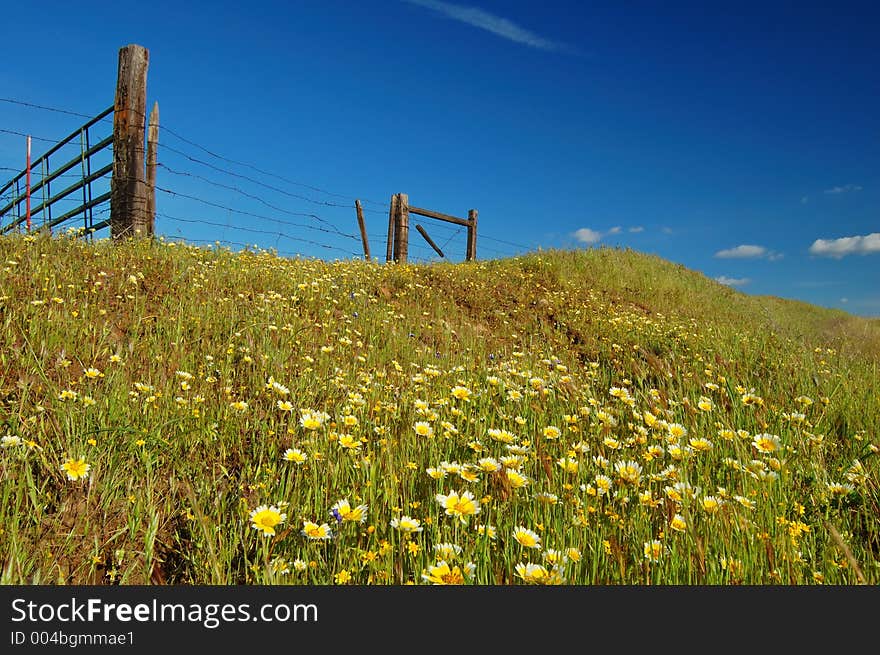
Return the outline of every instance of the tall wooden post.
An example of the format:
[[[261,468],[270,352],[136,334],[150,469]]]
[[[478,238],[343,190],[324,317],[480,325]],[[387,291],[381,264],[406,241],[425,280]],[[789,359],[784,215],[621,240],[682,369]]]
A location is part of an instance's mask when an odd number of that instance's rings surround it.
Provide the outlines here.
[[[397,195],[397,215],[394,244],[394,261],[398,263],[406,263],[408,254],[409,207],[408,202],[408,194],[401,193]]]
[[[370,261],[370,253],[368,241],[362,207],[360,200],[358,198],[355,203],[358,221],[364,252],[364,257],[366,261]]]
[[[157,161],[157,152],[159,133],[159,103],[155,102],[150,114],[147,141],[146,182],[146,197],[147,235],[153,235],[155,231],[156,197],[155,188]]]
[[[397,205],[398,199],[396,194],[392,194],[390,203],[389,218],[388,233],[386,247],[386,263],[391,262],[393,258],[395,235],[395,231],[397,216]]]
[[[113,150],[114,158],[111,185],[111,206],[110,225],[111,237],[116,240],[137,235],[145,235],[147,231],[146,198],[144,174],[144,137],[146,118],[146,80],[149,56],[148,51],[140,45],[127,45],[119,50],[117,86],[114,107]]]
[[[467,237],[466,260],[469,261],[474,261],[476,257],[477,227],[477,221],[478,213],[476,209],[471,209],[468,213],[468,218],[469,224],[467,230]]]

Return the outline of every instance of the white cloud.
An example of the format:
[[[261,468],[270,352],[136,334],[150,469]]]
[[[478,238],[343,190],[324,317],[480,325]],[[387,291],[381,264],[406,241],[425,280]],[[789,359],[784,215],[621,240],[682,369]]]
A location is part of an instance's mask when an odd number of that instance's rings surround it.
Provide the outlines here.
[[[672,228],[665,226],[663,226],[661,231],[665,234],[669,235],[673,234],[673,232]]]
[[[582,243],[590,245],[598,242],[602,239],[603,235],[602,233],[588,228],[580,228],[573,233],[573,237]]]
[[[720,250],[714,254],[715,258],[732,259],[766,259],[770,261],[776,261],[783,258],[783,254],[775,251],[769,250],[763,246],[747,244],[743,244],[733,248]]]
[[[751,281],[749,278],[733,278],[722,275],[713,279],[724,285],[735,287],[739,286],[743,286],[747,284]]]
[[[719,251],[715,253],[715,257],[720,258],[762,258],[768,255],[767,249],[763,246],[743,244],[732,248]]]
[[[640,233],[644,231],[644,227],[642,226],[634,226],[636,227],[631,227],[627,230],[631,233]]]
[[[579,229],[572,233],[572,236],[578,241],[585,244],[590,245],[597,243],[607,236],[622,234],[624,229],[620,226],[614,226],[603,232],[584,227]],[[640,232],[644,229],[639,227],[637,228],[629,228],[628,232]]]
[[[880,252],[880,233],[873,233],[863,236],[853,236],[827,240],[818,238],[811,246],[809,252],[814,255],[838,259],[851,254],[860,254],[864,255]]]
[[[449,18],[487,31],[500,37],[526,46],[549,51],[564,52],[573,54],[578,51],[569,45],[544,38],[520,26],[508,19],[495,15],[480,8],[455,4],[439,0],[402,0],[405,2],[435,11]]]
[[[802,205],[803,204],[807,204],[809,201],[809,196],[803,196],[800,201]]]
[[[862,186],[851,184],[847,184],[843,186],[836,186],[831,188],[824,191],[825,194],[830,194],[834,195],[843,193],[859,191],[862,190]]]

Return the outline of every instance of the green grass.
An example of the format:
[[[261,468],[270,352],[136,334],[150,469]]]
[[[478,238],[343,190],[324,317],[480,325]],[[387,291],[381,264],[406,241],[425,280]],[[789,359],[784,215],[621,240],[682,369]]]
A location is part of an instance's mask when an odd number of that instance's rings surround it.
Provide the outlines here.
[[[622,250],[550,251],[507,260],[414,266],[284,259],[267,252],[234,253],[147,241],[119,244],[17,235],[0,239],[0,467],[0,582],[18,584],[422,584],[431,576],[479,584],[851,584],[880,582],[880,493],[878,489],[880,323],[796,302],[748,296],[659,258]],[[470,491],[480,512],[458,518],[445,512],[436,496]],[[269,536],[252,527],[251,512],[264,505],[286,517]],[[342,499],[366,508],[363,521],[337,521],[330,509]],[[305,520],[331,528],[332,539],[313,540],[302,534]],[[520,525],[540,536],[540,548],[526,548],[513,537]],[[61,465],[81,459],[90,469],[73,481]],[[316,430],[300,424],[306,410],[327,414]],[[419,521],[420,531],[407,533],[390,525],[406,516]],[[304,453],[302,464],[284,459],[289,448]]]

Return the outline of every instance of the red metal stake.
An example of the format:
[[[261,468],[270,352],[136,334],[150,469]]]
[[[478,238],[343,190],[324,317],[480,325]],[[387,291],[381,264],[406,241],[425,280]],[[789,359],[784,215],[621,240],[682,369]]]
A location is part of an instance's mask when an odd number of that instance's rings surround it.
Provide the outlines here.
[[[31,137],[27,136],[27,152],[26,185],[26,211],[27,231],[30,232],[31,228],[31,211],[30,207],[31,191]]]

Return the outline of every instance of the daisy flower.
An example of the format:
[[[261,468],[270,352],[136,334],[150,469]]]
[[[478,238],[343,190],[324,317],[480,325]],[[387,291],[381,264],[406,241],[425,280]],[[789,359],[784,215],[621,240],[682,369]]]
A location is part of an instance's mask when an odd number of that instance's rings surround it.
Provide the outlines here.
[[[763,453],[772,453],[778,451],[781,447],[781,441],[779,437],[775,435],[764,433],[754,435],[752,442],[753,447]]]
[[[643,547],[644,557],[650,561],[655,562],[659,561],[664,550],[662,543],[658,540],[653,540],[649,542],[645,542]]]
[[[464,583],[464,575],[459,566],[450,567],[446,561],[442,560],[435,565],[428,566],[427,571],[422,574],[422,579],[434,585],[460,585]]]
[[[328,540],[332,538],[332,531],[328,524],[324,523],[320,525],[310,521],[306,520],[303,523],[303,530],[300,532],[310,540]]]
[[[319,412],[311,410],[302,410],[301,412],[300,425],[307,430],[318,430],[330,416],[323,412]]]
[[[69,459],[61,465],[61,469],[65,472],[69,480],[74,481],[87,477],[92,466],[81,459]]]
[[[286,520],[286,514],[281,512],[277,506],[260,505],[250,513],[250,520],[253,528],[261,532],[265,536],[272,536],[276,535],[275,528]]]
[[[567,473],[574,474],[578,472],[579,463],[578,459],[567,457],[565,458],[561,458],[556,460],[556,464],[560,467]]]
[[[706,452],[712,449],[713,445],[711,441],[703,437],[698,437],[690,439],[689,444],[691,448],[696,451],[701,452]]]
[[[460,555],[462,551],[462,547],[453,543],[445,542],[447,543],[441,543],[435,544],[433,548],[436,556],[439,560],[450,560]]]
[[[516,575],[529,584],[546,585],[561,584],[563,580],[561,574],[557,571],[550,571],[542,565],[529,562],[525,563],[518,563],[515,568]]]
[[[522,546],[526,548],[541,549],[541,537],[533,531],[522,526],[519,526],[515,528],[513,535],[515,540]]]
[[[490,539],[494,540],[497,535],[496,529],[493,525],[489,525],[480,524],[476,526],[477,533],[482,536],[486,536]]]
[[[724,502],[716,496],[709,495],[704,497],[701,502],[703,508],[706,512],[710,514],[714,514],[718,512]]]
[[[482,471],[491,473],[500,470],[501,466],[500,462],[495,459],[491,457],[488,457],[479,459],[477,463],[479,467]]]
[[[637,486],[640,484],[642,468],[637,462],[631,460],[619,461],[615,463],[614,468],[619,479],[625,483]]]
[[[528,477],[520,473],[518,470],[508,469],[505,471],[508,481],[513,489],[519,489],[528,485],[530,481]]]
[[[463,523],[467,521],[467,517],[477,514],[481,511],[480,504],[470,491],[458,492],[454,491],[447,495],[437,494],[435,497],[437,501],[445,511],[447,515],[459,518]]]
[[[458,400],[469,401],[472,395],[472,391],[466,387],[458,385],[452,388],[451,395]]]
[[[302,450],[298,449],[289,449],[284,452],[283,457],[284,460],[298,464],[303,464],[308,458],[306,454]]]
[[[423,421],[419,421],[414,424],[414,430],[418,436],[423,437],[432,437],[434,433],[433,427],[427,422]]]
[[[404,533],[413,533],[420,532],[423,530],[418,519],[415,519],[405,515],[398,518],[393,518],[390,522],[391,527],[399,530]]]
[[[338,522],[358,522],[362,523],[366,521],[368,508],[367,505],[363,504],[353,508],[347,499],[340,499],[331,508],[331,513]]]

